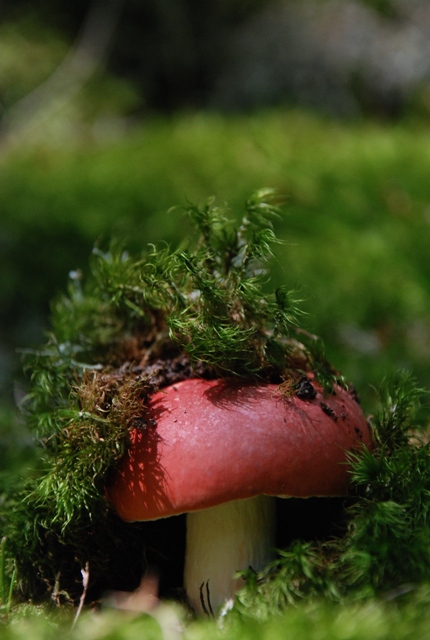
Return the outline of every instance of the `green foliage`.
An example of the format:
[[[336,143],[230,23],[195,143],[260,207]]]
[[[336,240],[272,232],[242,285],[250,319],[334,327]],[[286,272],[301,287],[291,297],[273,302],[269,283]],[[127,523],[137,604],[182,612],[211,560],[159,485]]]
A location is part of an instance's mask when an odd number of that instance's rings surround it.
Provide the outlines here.
[[[194,256],[182,251],[178,255],[191,296],[198,298],[191,305],[185,298],[181,301],[184,308],[167,320],[172,337],[181,343],[193,361],[201,361],[232,374],[244,374],[257,373],[267,366],[277,364],[272,355],[277,340],[289,337],[292,328],[297,326],[299,313],[293,293],[280,288],[271,296],[262,296],[262,286],[265,276],[264,265],[272,255],[271,246],[276,240],[271,221],[280,211],[269,203],[274,194],[269,190],[262,190],[248,200],[246,206],[247,213],[237,231],[227,218],[225,209],[208,205],[203,208],[192,207],[188,212],[199,229],[203,242],[202,247]]]
[[[69,271],[85,263],[96,238],[126,238],[128,249],[135,254],[149,241],[166,241],[176,246],[179,238],[194,237],[194,231],[177,209],[166,213],[170,206],[187,198],[193,202],[203,202],[209,192],[228,200],[233,210],[238,210],[257,184],[270,185],[286,196],[287,215],[277,222],[277,236],[289,244],[271,246],[277,258],[272,271],[274,289],[286,282],[298,289],[308,315],[303,322],[309,331],[323,337],[329,359],[353,381],[370,412],[376,397],[367,383],[382,379],[386,372],[398,368],[412,369],[424,386],[430,387],[428,360],[430,351],[430,276],[428,254],[430,231],[428,217],[430,156],[428,128],[417,122],[406,122],[393,126],[374,122],[338,123],[300,112],[279,110],[238,117],[205,113],[177,115],[168,120],[148,118],[142,128],[137,127],[121,138],[100,144],[89,133],[81,139],[74,128],[71,140],[54,150],[47,141],[31,151],[23,147],[4,157],[0,167],[1,230],[0,239],[0,340],[13,365],[16,347],[40,342],[43,328],[47,326],[48,303],[57,292],[63,290]]]
[[[74,274],[68,296],[60,298],[53,307],[53,332],[50,356],[46,351],[40,354],[44,362],[56,362],[49,375],[43,366],[37,388],[51,385],[46,377],[52,374],[54,387],[59,390],[65,367],[69,370],[103,366],[112,358],[113,346],[124,340],[125,336],[154,329],[168,329],[171,338],[182,346],[192,359],[234,374],[252,374],[270,365],[276,341],[289,337],[292,328],[297,326],[300,314],[293,293],[282,287],[270,295],[264,295],[262,289],[265,278],[265,264],[272,255],[271,244],[277,242],[273,232],[272,219],[280,214],[278,208],[270,203],[273,196],[271,190],[262,190],[246,202],[246,214],[236,231],[233,221],[228,219],[226,207],[214,206],[213,201],[202,207],[190,207],[188,212],[200,234],[196,249],[153,249],[141,259],[133,259],[120,247],[113,245],[107,254],[96,249],[92,266],[92,278],[83,290],[78,273]],[[88,358],[94,361],[90,366],[87,362]]]
[[[8,616],[11,610],[14,586],[16,573],[16,569],[13,570],[10,579],[7,574],[6,567],[6,549],[7,539],[3,536],[0,546],[0,616]]]
[[[206,621],[188,623],[178,609],[169,605],[163,605],[149,613],[127,612],[106,609],[102,612],[87,612],[82,615],[72,630],[72,615],[39,607],[24,605],[15,611],[14,623],[3,627],[0,636],[6,640],[25,640],[30,636],[35,640],[48,640],[66,636],[73,640],[87,639],[96,640],[133,640],[139,637],[155,640],[178,638],[185,640],[292,640],[384,640],[409,640],[413,638],[428,638],[430,593],[428,585],[419,588],[393,592],[384,600],[360,603],[351,603],[341,606],[319,600],[303,602],[288,609],[282,614],[263,621],[252,619],[241,619],[231,616],[219,624]]]

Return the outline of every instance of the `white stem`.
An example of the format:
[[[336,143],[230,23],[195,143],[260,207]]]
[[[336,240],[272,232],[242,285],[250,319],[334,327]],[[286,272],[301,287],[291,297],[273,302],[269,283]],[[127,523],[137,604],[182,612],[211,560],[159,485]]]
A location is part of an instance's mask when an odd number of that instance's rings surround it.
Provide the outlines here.
[[[232,597],[244,585],[243,578],[233,579],[236,571],[247,570],[250,566],[258,572],[272,559],[275,528],[275,509],[274,498],[267,496],[259,496],[251,499],[233,501],[208,509],[187,513],[187,535],[184,580],[184,585],[191,605],[197,613],[205,613],[204,608],[201,602],[201,584],[206,609],[215,613],[221,604],[227,599]]]

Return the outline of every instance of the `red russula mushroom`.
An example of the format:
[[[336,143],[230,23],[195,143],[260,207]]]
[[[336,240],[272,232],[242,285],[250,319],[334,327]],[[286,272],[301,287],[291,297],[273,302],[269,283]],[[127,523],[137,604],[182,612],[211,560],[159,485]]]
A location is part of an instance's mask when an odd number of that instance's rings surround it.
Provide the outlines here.
[[[238,380],[215,380],[189,379],[170,386],[158,392],[152,397],[147,414],[147,428],[133,430],[131,446],[108,487],[107,494],[119,516],[126,521],[153,520],[187,512],[187,542],[184,583],[190,603],[198,613],[203,609],[201,586],[205,584],[206,606],[214,609],[237,590],[239,583],[233,579],[234,572],[250,567],[259,570],[270,560],[274,538],[274,508],[272,496],[285,497],[340,496],[347,494],[349,477],[345,454],[361,445],[372,446],[368,423],[353,395],[336,386],[334,394],[325,397],[318,385],[308,382],[311,390],[306,399],[283,393],[277,385],[249,383]]]

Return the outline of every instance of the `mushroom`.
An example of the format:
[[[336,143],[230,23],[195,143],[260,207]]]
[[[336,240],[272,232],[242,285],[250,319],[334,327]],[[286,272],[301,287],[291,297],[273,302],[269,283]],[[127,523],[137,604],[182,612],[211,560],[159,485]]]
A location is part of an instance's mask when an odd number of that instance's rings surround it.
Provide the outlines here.
[[[353,394],[338,386],[328,397],[309,375],[293,395],[274,384],[226,380],[188,379],[165,388],[153,395],[147,408],[147,427],[133,430],[128,452],[115,471],[107,490],[107,495],[118,515],[126,521],[144,521],[187,513],[187,533],[184,584],[190,604],[197,613],[215,610],[236,592],[241,583],[234,573],[251,567],[257,571],[262,569],[272,557],[275,527],[274,497],[342,496],[347,494],[349,474],[346,454],[361,445],[372,447],[369,426]]]

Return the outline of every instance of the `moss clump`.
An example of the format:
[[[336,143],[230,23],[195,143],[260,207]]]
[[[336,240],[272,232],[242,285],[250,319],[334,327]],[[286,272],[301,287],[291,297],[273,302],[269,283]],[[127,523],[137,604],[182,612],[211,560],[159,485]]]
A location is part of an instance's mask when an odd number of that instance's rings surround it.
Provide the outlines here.
[[[244,376],[285,383],[290,390],[311,370],[327,388],[340,379],[326,362],[317,339],[296,332],[301,314],[294,293],[283,288],[267,293],[267,266],[276,239],[272,224],[280,214],[271,190],[261,190],[247,201],[243,218],[238,224],[230,218],[228,210],[210,201],[204,206],[191,206],[186,210],[200,235],[195,243],[174,249],[150,246],[148,251],[135,259],[116,243],[106,252],[94,250],[89,278],[83,279],[79,272],[72,273],[67,294],[54,301],[52,309],[52,329],[46,346],[25,356],[31,384],[25,407],[29,424],[41,446],[41,469],[19,493],[9,499],[4,510],[5,528],[19,572],[21,587],[26,596],[39,597],[61,593],[75,601],[81,590],[80,570],[89,563],[93,592],[107,587],[135,586],[145,561],[142,551],[142,526],[121,524],[107,506],[103,489],[113,467],[126,450],[130,430],[145,425],[145,407],[151,394],[160,387],[188,377]],[[131,577],[124,559],[135,552]],[[114,567],[113,557],[123,557]]]

